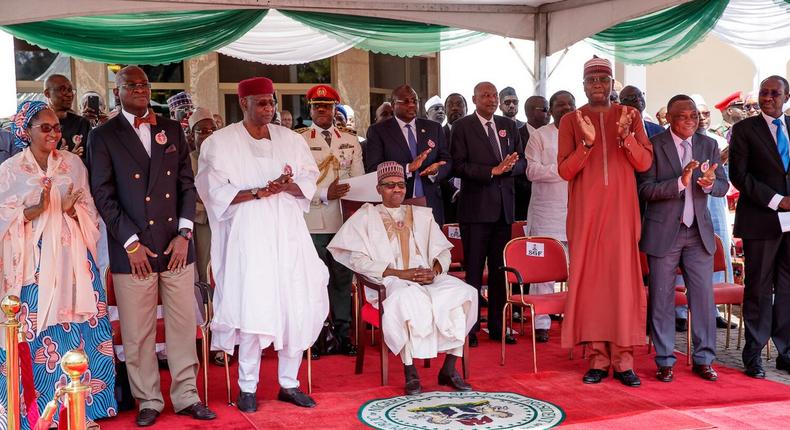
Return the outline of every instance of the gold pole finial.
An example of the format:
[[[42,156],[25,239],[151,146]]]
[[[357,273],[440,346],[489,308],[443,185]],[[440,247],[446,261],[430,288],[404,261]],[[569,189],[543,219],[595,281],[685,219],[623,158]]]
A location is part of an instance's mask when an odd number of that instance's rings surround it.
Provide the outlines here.
[[[65,353],[62,358],[60,364],[61,368],[69,377],[71,381],[63,390],[67,397],[68,401],[68,428],[71,430],[85,430],[86,426],[86,394],[90,390],[90,386],[86,385],[81,382],[81,377],[88,369],[88,358],[86,354],[83,350],[73,349]]]

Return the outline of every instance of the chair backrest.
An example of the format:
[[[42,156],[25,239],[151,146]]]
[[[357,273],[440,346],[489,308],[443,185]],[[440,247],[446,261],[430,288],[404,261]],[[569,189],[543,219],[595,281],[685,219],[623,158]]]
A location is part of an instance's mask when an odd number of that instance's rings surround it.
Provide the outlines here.
[[[714,258],[713,269],[714,273],[724,271],[726,274],[726,258],[729,258],[729,253],[724,250],[723,244],[721,239],[718,235],[714,235],[715,239],[716,247]],[[728,282],[732,282],[732,280],[725,280]]]
[[[511,226],[511,239],[522,237],[526,237],[528,235],[527,226],[527,221],[515,221]]]
[[[341,211],[343,222],[344,222],[349,218],[360,208],[367,203],[371,203],[376,204],[381,202],[370,202],[341,199],[340,200]],[[425,197],[412,198],[404,200],[403,204],[423,207],[427,206],[427,201]]]
[[[520,237],[508,242],[503,253],[504,265],[516,269],[520,274],[524,283],[556,282],[566,282],[568,277],[568,258],[564,245],[556,239],[547,237]],[[513,273],[506,272],[507,283],[516,283],[519,281]]]
[[[442,225],[442,231],[448,240],[453,246],[451,250],[451,262],[463,264],[464,260],[464,252],[460,232],[459,224],[454,223]]]
[[[114,292],[114,287],[112,279],[112,275],[108,266],[104,272],[105,287],[106,289],[107,306],[117,306],[117,301]]]

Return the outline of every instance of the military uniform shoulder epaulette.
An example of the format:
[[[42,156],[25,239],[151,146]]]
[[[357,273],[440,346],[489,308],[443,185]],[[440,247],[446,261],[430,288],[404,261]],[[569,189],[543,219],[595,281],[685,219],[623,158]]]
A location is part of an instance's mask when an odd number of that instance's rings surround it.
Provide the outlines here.
[[[355,130],[342,126],[336,126],[337,129],[342,132],[350,134],[356,137],[357,133]]]
[[[303,127],[295,129],[293,131],[298,134],[302,134],[311,128],[309,127]]]

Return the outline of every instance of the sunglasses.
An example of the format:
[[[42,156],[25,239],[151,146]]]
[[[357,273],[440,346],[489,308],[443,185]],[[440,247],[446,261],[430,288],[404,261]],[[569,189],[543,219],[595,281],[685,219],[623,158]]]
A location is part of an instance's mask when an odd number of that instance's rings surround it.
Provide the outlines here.
[[[378,185],[389,190],[392,190],[396,188],[405,189],[406,187],[406,183],[401,181],[402,182],[383,182]]]
[[[751,103],[753,104],[746,104],[742,107],[744,107],[744,110],[759,110],[759,105],[755,103]]]
[[[151,88],[151,84],[147,82],[145,83],[131,83],[123,84],[122,87],[131,92],[136,91],[141,91],[150,90]]]
[[[533,107],[532,109],[535,111],[546,113],[549,112],[549,109],[545,107]]]
[[[53,131],[53,130],[57,133],[61,132],[62,128],[60,124],[54,124],[54,125],[46,123],[42,123],[44,124],[41,124],[30,126],[30,128],[39,128],[43,133],[47,134]]]
[[[209,128],[207,129],[198,129],[194,131],[196,134],[205,135],[209,135],[216,131],[218,129],[214,128]]]

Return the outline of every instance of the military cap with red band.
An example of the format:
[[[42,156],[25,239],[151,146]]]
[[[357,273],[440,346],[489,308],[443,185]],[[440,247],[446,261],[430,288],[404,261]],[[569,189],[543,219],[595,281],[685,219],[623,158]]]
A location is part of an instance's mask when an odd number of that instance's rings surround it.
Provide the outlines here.
[[[722,111],[736,103],[743,103],[743,97],[741,92],[738,91],[731,94],[721,101],[714,106],[718,110]]]
[[[305,95],[309,104],[337,104],[341,102],[340,97],[336,90],[330,86],[322,84],[320,84],[310,88]]]

